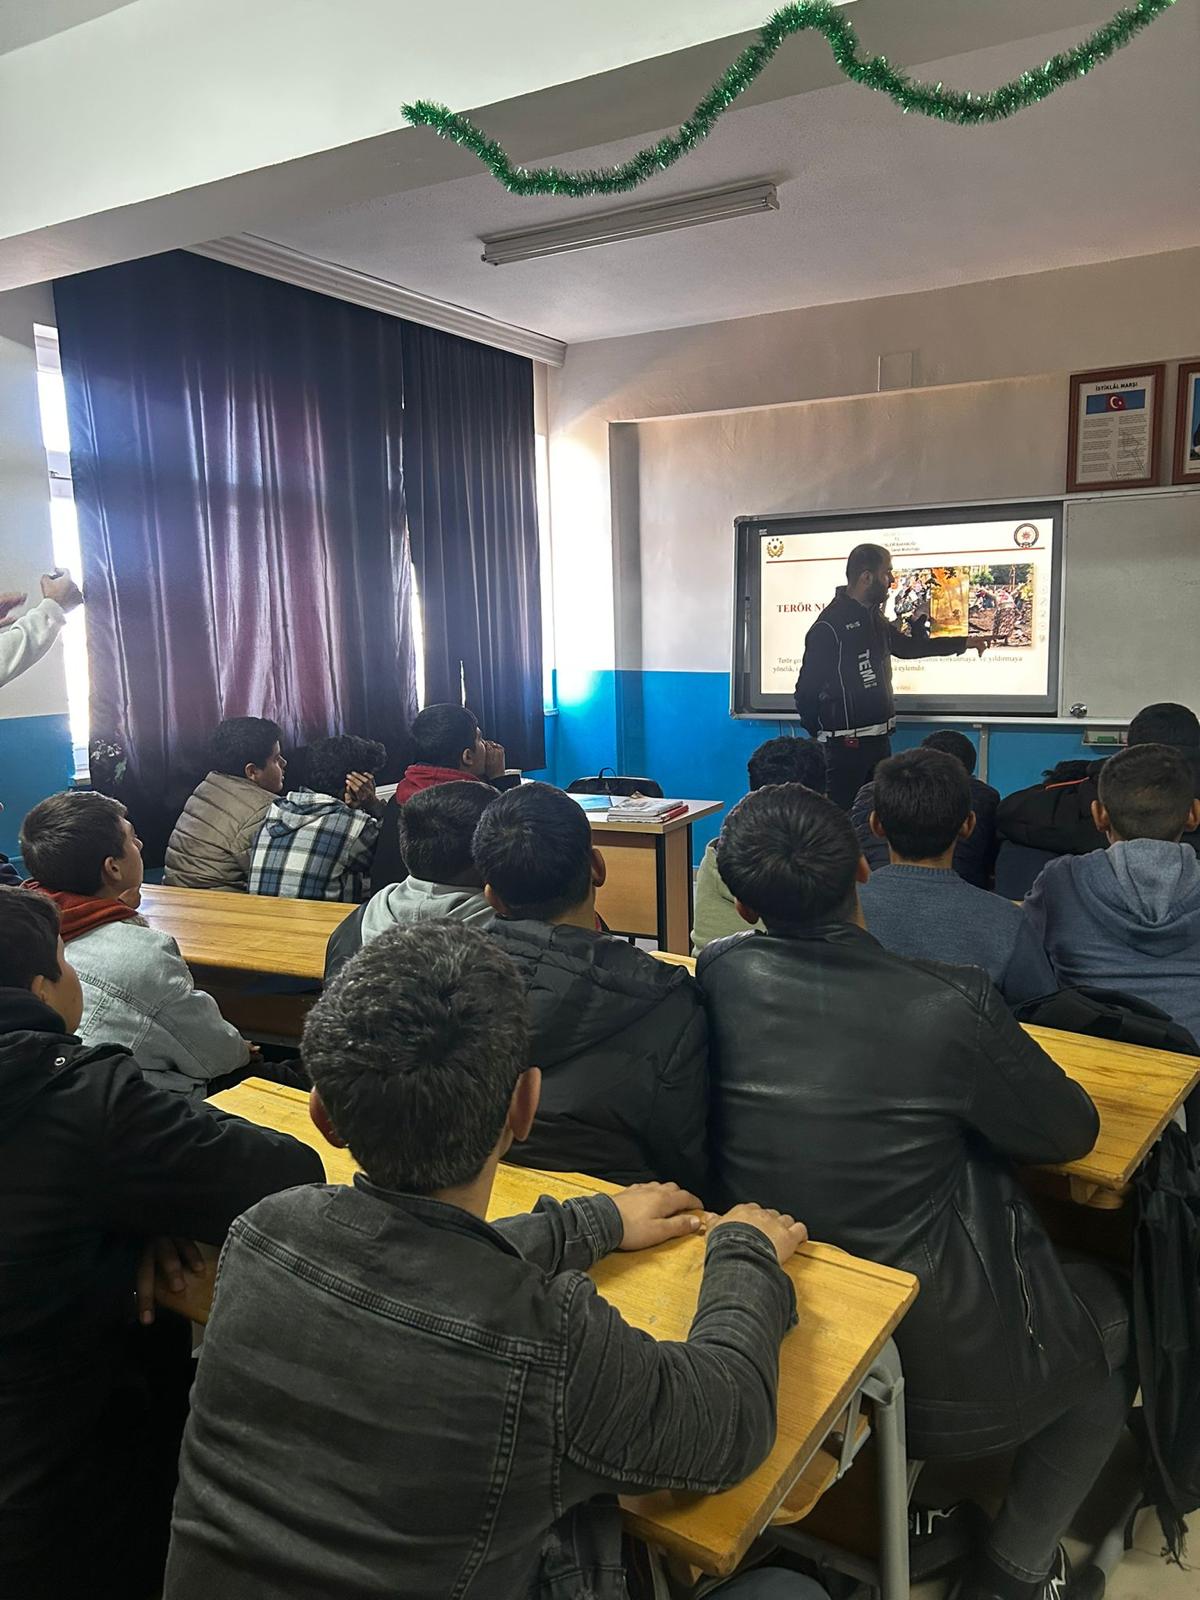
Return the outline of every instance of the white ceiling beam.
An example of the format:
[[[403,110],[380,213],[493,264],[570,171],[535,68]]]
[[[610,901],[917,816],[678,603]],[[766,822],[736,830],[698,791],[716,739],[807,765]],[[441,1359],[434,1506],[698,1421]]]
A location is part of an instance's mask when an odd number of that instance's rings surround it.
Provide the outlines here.
[[[307,255],[290,247],[247,234],[192,245],[191,252],[341,300],[438,329],[556,367],[563,366],[567,347],[563,342],[531,330],[514,326],[471,310],[419,294],[370,275]]]

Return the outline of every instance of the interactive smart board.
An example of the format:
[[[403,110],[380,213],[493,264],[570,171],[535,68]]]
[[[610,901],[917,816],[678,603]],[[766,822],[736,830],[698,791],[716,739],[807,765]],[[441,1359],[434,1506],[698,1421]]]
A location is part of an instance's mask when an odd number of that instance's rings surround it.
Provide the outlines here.
[[[735,713],[770,716],[794,714],[793,693],[808,630],[845,580],[846,558],[856,544],[879,544],[892,554],[895,579],[884,613],[904,631],[919,636],[985,638],[989,646],[981,657],[972,649],[959,656],[892,661],[897,711],[916,715],[1054,715],[1058,709],[1062,540],[1062,503],[1051,502],[912,510],[860,515],[743,517],[736,520],[736,579],[732,709]]]

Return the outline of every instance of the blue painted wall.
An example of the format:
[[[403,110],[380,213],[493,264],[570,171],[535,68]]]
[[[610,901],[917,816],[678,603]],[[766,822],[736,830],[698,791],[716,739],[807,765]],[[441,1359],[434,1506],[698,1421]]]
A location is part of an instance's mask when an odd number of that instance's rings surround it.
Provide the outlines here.
[[[729,679],[724,673],[606,671],[587,674],[559,685],[558,715],[547,718],[547,770],[537,775],[562,785],[606,767],[656,779],[668,795],[721,800],[727,808],[746,792],[746,763],[753,750],[768,737],[795,731],[795,724],[735,720],[729,716]],[[1004,794],[1037,782],[1044,770],[1065,759],[1090,759],[1098,753],[1085,747],[1077,733],[1057,727],[992,729],[989,741],[989,781]],[[917,745],[937,724],[900,726],[893,742],[897,750]],[[706,844],[719,831],[720,817],[696,825],[693,849],[697,863]],[[979,734],[963,729],[977,743]]]
[[[28,810],[47,795],[71,786],[74,767],[68,716],[64,714],[0,719],[0,800],[5,808],[0,817],[0,851],[11,857],[16,857],[17,837],[22,819]]]

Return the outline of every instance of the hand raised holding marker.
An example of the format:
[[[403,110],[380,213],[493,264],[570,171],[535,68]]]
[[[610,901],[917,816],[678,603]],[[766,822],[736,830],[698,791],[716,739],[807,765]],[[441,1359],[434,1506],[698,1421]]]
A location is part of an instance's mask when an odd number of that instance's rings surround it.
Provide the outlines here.
[[[697,1234],[703,1227],[702,1203],[699,1198],[673,1183],[644,1183],[629,1187],[612,1197],[622,1218],[624,1233],[619,1249],[623,1251],[635,1251],[649,1248],[671,1239]]]
[[[741,1223],[755,1228],[765,1236],[774,1248],[780,1265],[786,1263],[809,1237],[805,1223],[795,1221],[790,1215],[750,1203],[739,1205],[709,1224],[710,1235],[725,1224]]]

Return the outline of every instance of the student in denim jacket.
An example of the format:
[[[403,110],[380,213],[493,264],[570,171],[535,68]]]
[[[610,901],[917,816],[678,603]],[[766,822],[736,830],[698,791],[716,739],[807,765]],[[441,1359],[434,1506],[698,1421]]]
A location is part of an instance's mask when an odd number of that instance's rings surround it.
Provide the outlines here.
[[[400,928],[373,940],[342,970],[309,1016],[304,1044],[315,1122],[332,1144],[349,1147],[363,1169],[352,1186],[312,1187],[255,1207],[235,1224],[222,1263],[181,1461],[164,1600],[396,1600],[523,1600],[622,1600],[626,1593],[617,1492],[666,1486],[706,1493],[733,1485],[761,1462],[774,1437],[779,1342],[796,1314],[791,1282],[780,1268],[807,1234],[792,1218],[742,1205],[711,1226],[697,1314],[686,1343],[660,1343],[629,1327],[584,1274],[608,1251],[643,1249],[702,1228],[697,1199],[673,1185],[649,1185],[565,1202],[542,1198],[534,1213],[491,1224],[485,1218],[498,1163],[533,1124],[540,1084],[529,1062],[525,995],[514,965],[488,936],[459,923]],[[778,1573],[751,1575],[739,1596],[813,1596],[806,1580]]]
[[[21,853],[32,876],[28,886],[46,893],[59,905],[63,937],[83,987],[84,1007],[78,1034],[89,1044],[120,1044],[131,1052],[144,1075],[159,1087],[198,1098],[207,1092],[211,1081],[246,1068],[252,1060],[252,1048],[222,1015],[214,997],[198,989],[173,937],[150,927],[138,913],[143,876],[141,844],[120,802],[92,791],[68,791],[46,798],[25,817],[21,831]]]

